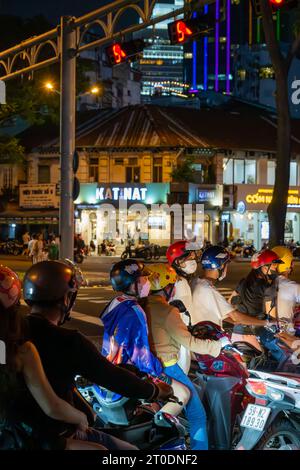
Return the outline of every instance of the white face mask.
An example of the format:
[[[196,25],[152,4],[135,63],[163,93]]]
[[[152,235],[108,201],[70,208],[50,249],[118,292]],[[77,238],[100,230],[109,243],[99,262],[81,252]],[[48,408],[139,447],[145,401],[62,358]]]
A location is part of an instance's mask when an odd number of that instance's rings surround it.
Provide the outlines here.
[[[194,260],[189,260],[185,261],[185,267],[181,267],[182,271],[183,271],[187,274],[192,274],[196,272],[197,268],[197,262]]]
[[[150,292],[151,286],[151,284],[149,280],[147,280],[142,286],[139,282],[138,287],[138,292],[139,298],[144,298],[148,296]]]

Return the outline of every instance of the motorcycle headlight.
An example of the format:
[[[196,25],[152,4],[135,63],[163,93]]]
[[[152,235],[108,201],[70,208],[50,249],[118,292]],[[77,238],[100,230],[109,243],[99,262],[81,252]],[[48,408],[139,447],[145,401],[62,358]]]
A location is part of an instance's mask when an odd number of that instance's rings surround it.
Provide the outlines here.
[[[279,390],[269,387],[267,387],[267,394],[270,399],[274,401],[282,401],[284,398],[284,393]]]

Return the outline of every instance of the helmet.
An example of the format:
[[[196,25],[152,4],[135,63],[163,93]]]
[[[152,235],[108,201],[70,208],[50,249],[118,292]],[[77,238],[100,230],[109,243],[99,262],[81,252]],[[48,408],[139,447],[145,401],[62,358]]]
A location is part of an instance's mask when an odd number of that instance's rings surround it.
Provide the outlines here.
[[[288,271],[291,269],[293,261],[293,255],[290,249],[284,246],[277,246],[273,248],[272,249],[272,250],[280,259],[283,263],[278,265],[278,272],[281,273]]]
[[[110,272],[110,278],[112,286],[115,291],[121,291],[125,292],[129,289],[130,285],[134,283],[139,277],[146,276],[150,276],[151,272],[152,271],[148,270],[142,262],[131,259],[127,259],[116,263],[112,268]]]
[[[178,259],[182,258],[189,255],[189,252],[199,250],[200,248],[198,243],[185,240],[181,240],[174,243],[170,245],[166,253],[166,256],[170,265],[173,266],[174,262]]]
[[[151,274],[149,278],[151,285],[151,290],[154,291],[162,290],[170,284],[175,284],[177,277],[176,271],[169,265],[161,263],[153,264],[150,268]]]
[[[6,309],[16,305],[19,301],[21,297],[21,283],[16,273],[9,268],[2,265],[0,265],[0,304]]]
[[[43,261],[33,265],[26,273],[23,282],[23,296],[27,304],[31,305],[35,303],[54,303],[59,301],[64,298],[65,294],[68,294],[70,298],[69,307],[68,311],[70,311],[75,301],[78,290],[82,284],[82,276],[80,271],[69,261],[64,262],[58,261]]]
[[[230,255],[228,251],[224,248],[220,246],[213,246],[208,248],[202,253],[201,262],[200,260],[203,269],[214,270],[220,269],[225,266],[224,265],[230,261]]]
[[[265,250],[261,251],[254,254],[251,259],[251,265],[253,269],[258,269],[261,267],[273,264],[273,263],[282,264],[284,262],[280,260],[278,255],[273,251],[269,249]]]

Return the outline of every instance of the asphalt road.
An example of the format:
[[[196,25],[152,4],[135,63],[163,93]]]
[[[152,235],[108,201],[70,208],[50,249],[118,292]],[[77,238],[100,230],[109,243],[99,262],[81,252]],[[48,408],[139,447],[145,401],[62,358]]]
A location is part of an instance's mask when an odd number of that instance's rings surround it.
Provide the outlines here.
[[[99,258],[86,259],[81,267],[85,275],[89,279],[93,279],[103,281],[108,285],[100,287],[84,287],[80,289],[74,309],[71,321],[66,324],[65,328],[75,328],[96,340],[101,340],[103,328],[99,318],[99,314],[113,297],[114,293],[108,282],[109,278],[108,274],[112,264],[118,260],[118,258],[104,257]],[[246,275],[250,269],[250,265],[249,261],[233,261],[229,266],[228,277],[218,285],[218,289],[227,298],[240,279]],[[19,272],[24,272],[30,265],[29,261],[20,257],[0,257],[0,263],[7,265]],[[296,261],[293,278],[300,283],[300,263]],[[23,306],[23,308],[27,310],[27,307]]]

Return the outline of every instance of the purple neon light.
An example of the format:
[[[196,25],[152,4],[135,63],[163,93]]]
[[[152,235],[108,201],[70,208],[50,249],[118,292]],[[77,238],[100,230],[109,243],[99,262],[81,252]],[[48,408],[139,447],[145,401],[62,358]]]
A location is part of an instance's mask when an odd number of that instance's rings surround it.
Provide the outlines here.
[[[193,51],[193,66],[192,79],[193,89],[196,89],[197,87],[197,42],[195,41],[194,40],[192,45]],[[197,13],[195,11],[193,14],[193,18],[195,18],[197,17]]]
[[[231,48],[231,36],[230,38],[231,30],[230,28],[231,24],[231,13],[230,9],[231,5],[231,0],[227,0],[226,9],[226,93],[229,94],[230,92],[230,70]]]
[[[203,86],[204,90],[207,90],[208,88],[208,37],[204,37],[204,81]],[[208,5],[205,5],[204,8],[204,14],[207,14],[208,12]]]
[[[215,32],[215,91],[218,92],[219,90],[219,52],[220,32],[219,22],[220,4],[220,0],[216,0],[216,12],[215,17],[216,21]]]

